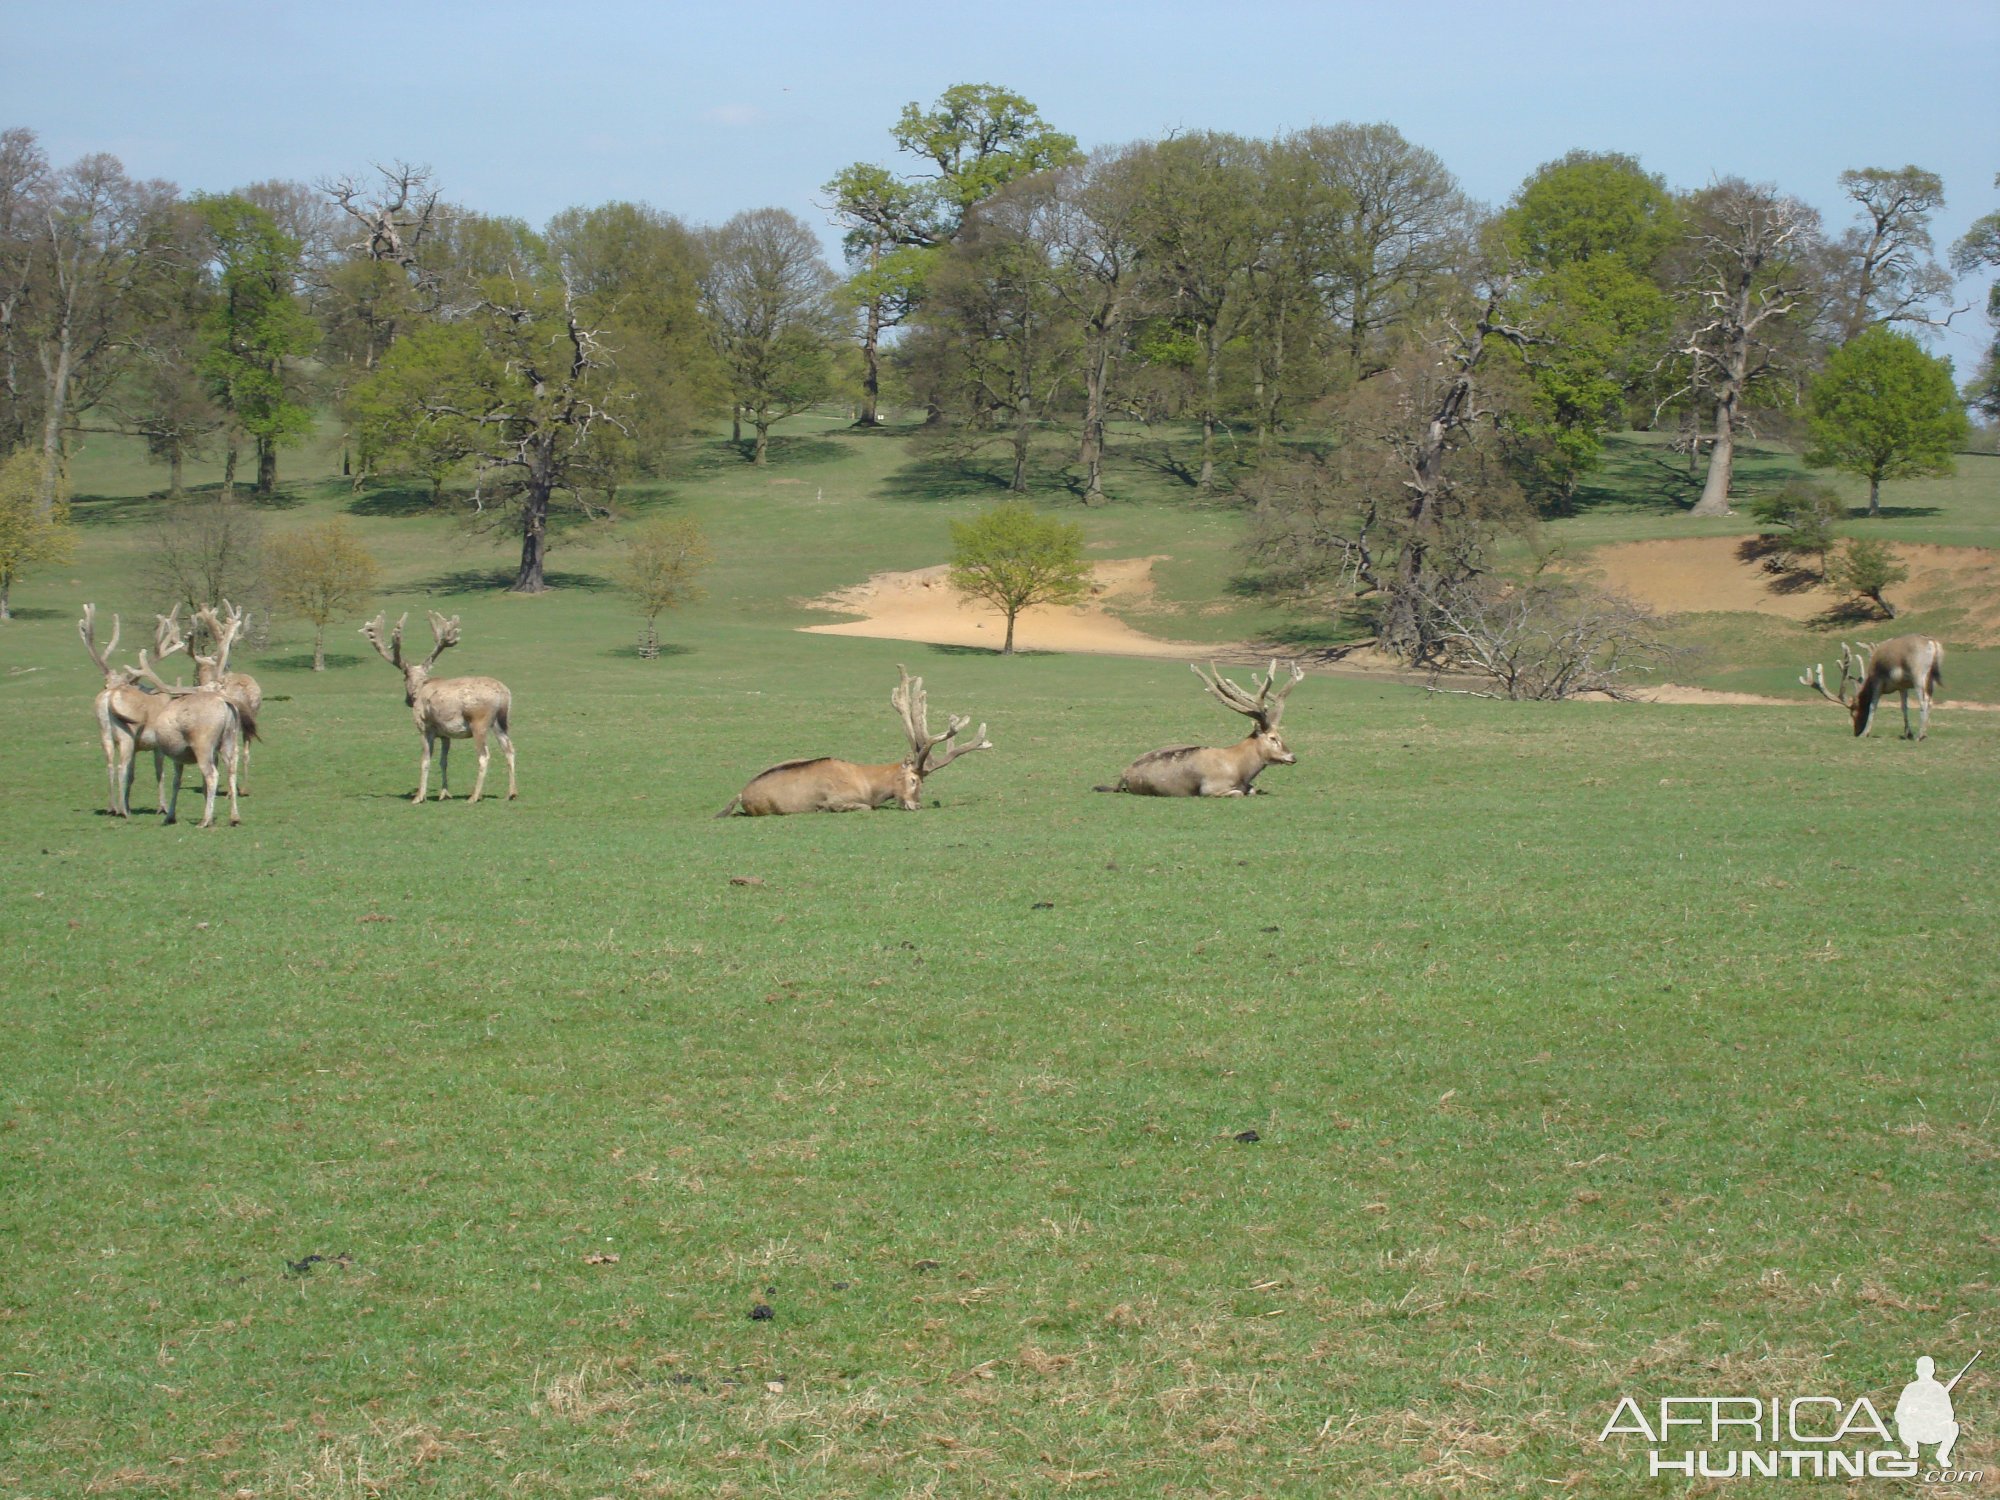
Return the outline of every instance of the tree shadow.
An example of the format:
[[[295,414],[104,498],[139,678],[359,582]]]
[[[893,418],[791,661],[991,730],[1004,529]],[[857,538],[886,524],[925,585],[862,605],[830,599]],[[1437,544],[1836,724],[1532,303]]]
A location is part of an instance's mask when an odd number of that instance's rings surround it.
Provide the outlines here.
[[[1774,595],[1793,596],[1810,592],[1826,583],[1824,573],[1803,566],[1787,548],[1782,538],[1765,534],[1743,539],[1735,550],[1743,562],[1760,564],[1766,576],[1765,587]]]
[[[282,512],[296,509],[305,503],[306,497],[297,486],[281,485],[268,495],[258,493],[254,489],[238,485],[235,498],[249,509],[260,512]]]
[[[1834,630],[1864,625],[1893,625],[1893,617],[1885,616],[1871,600],[1857,596],[1840,601],[1805,622],[1811,628]]]
[[[59,620],[67,617],[68,611],[48,608],[16,606],[10,609],[9,614],[12,621],[38,621]]]
[[[310,651],[282,657],[270,657],[262,659],[260,665],[274,670],[295,671],[311,671],[313,667],[313,655]],[[323,656],[326,670],[331,671],[344,669],[363,664],[366,659],[357,654],[329,651]]]
[[[696,648],[682,644],[662,641],[657,647],[654,657],[650,658],[644,656],[636,644],[628,644],[608,649],[602,654],[614,658],[639,661],[664,659],[695,654]]]
[[[1934,517],[1942,513],[1942,507],[1933,506],[1901,505],[1883,505],[1877,515],[1870,517],[1864,505],[1857,505],[1849,509],[1849,516],[1855,519],[1874,520],[1903,519]]]
[[[443,508],[433,502],[429,489],[419,486],[391,486],[371,489],[351,498],[342,508],[346,513],[369,518],[405,518],[422,515],[442,513]]]
[[[971,457],[939,454],[914,458],[884,479],[878,491],[884,498],[909,501],[947,501],[993,497],[994,493],[1006,494],[1011,476],[1011,463],[1002,468]]]
[[[427,594],[466,594],[509,590],[516,576],[516,569],[512,567],[489,569],[466,569],[443,573],[411,585],[414,589]],[[604,592],[614,587],[610,580],[594,574],[548,570],[545,579],[550,590],[575,590],[587,592]]]

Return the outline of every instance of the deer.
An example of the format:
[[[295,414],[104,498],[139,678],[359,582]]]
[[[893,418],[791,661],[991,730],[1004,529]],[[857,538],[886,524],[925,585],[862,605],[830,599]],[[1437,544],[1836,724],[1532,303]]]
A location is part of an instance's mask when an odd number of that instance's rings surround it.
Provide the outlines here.
[[[510,733],[511,693],[505,684],[491,677],[475,676],[435,679],[429,673],[443,652],[460,642],[459,617],[428,612],[435,645],[423,662],[405,661],[401,642],[407,614],[400,617],[392,633],[385,635],[386,611],[360,630],[380,655],[404,675],[405,697],[423,741],[419,788],[411,801],[418,806],[426,800],[433,749],[441,743],[439,801],[448,800],[448,759],[451,740],[472,739],[478,756],[478,771],[469,804],[480,801],[490,761],[489,736],[497,739],[506,756],[509,781],[507,800],[517,799],[515,752]]]
[[[1926,737],[1934,692],[1942,685],[1941,668],[1945,648],[1936,639],[1920,635],[1906,635],[1889,640],[1878,647],[1862,642],[1841,645],[1841,678],[1837,690],[1828,691],[1821,663],[1810,666],[1798,681],[1850,711],[1856,738],[1869,733],[1882,695],[1889,690],[1899,692],[1904,723],[1903,738],[1920,741]],[[1918,695],[1920,723],[1913,733],[1910,723],[1909,704],[1912,690]],[[1850,682],[1857,682],[1854,692],[1849,691]]]
[[[923,781],[962,755],[993,748],[983,722],[967,742],[956,738],[971,722],[970,717],[950,714],[944,734],[929,731],[927,696],[921,677],[912,678],[899,662],[899,682],[889,698],[904,728],[910,749],[900,761],[884,764],[861,764],[829,757],[789,760],[760,771],[716,817],[781,815],[797,813],[859,811],[894,805],[905,811],[919,810]]]
[[[1212,662],[1206,675],[1197,664],[1190,667],[1209,693],[1231,710],[1253,720],[1253,730],[1244,740],[1228,747],[1170,746],[1142,755],[1125,769],[1116,785],[1099,785],[1093,790],[1155,796],[1244,797],[1261,794],[1254,781],[1268,765],[1294,765],[1296,758],[1277,733],[1287,697],[1305,675],[1298,663],[1290,663],[1290,679],[1273,695],[1280,663],[1272,659],[1260,684],[1253,676],[1254,693],[1221,674]]]
[[[195,765],[202,771],[205,791],[204,815],[198,827],[213,827],[216,796],[226,766],[232,827],[241,822],[235,769],[241,740],[256,737],[255,716],[230,699],[219,684],[188,686],[165,683],[142,648],[131,676],[153,688],[142,706],[123,694],[112,693],[109,714],[126,737],[122,799],[128,808],[135,751],[146,748],[174,763],[172,781],[164,800],[164,825],[177,822],[177,804],[186,766]],[[216,655],[222,672],[226,674],[227,656],[241,624],[226,625],[218,637]],[[161,646],[163,656],[184,647],[185,642]],[[165,642],[170,627],[163,618],[158,641]]]
[[[132,727],[165,707],[169,699],[142,686],[133,670],[111,664],[121,635],[121,618],[114,614],[110,641],[100,650],[94,637],[95,605],[85,604],[78,628],[86,649],[104,677],[104,686],[95,699],[94,710],[107,763],[108,792],[107,815],[129,818],[129,790],[132,760],[138,748]],[[155,654],[162,659],[186,648],[168,616],[157,616]],[[164,806],[166,798],[164,755],[154,750],[158,806]]]
[[[190,650],[189,655],[195,664],[197,684],[204,686],[219,684],[227,697],[254,720],[260,710],[263,697],[260,684],[250,674],[233,671],[223,672],[217,656],[204,656]],[[221,618],[234,624],[238,640],[248,628],[250,615],[224,599],[221,605]],[[197,620],[209,633],[211,640],[220,640],[224,628],[214,608],[204,607],[196,611]],[[241,743],[240,781],[247,780],[247,770],[250,758],[250,741],[246,737]],[[244,796],[249,795],[247,785],[238,788]]]

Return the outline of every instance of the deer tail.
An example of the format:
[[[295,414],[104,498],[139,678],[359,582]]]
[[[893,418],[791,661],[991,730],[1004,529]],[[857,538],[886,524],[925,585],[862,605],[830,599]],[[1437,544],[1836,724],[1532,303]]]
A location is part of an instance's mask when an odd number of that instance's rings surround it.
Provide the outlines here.
[[[742,800],[740,794],[730,801],[721,811],[713,816],[717,819],[727,818],[738,812],[742,805]]]
[[[1122,782],[1116,785],[1095,785],[1092,790],[1101,793],[1119,793],[1126,790]]]

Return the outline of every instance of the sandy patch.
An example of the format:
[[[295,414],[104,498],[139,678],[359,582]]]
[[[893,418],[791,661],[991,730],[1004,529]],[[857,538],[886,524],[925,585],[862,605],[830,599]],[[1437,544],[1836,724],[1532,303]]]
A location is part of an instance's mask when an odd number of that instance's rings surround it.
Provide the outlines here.
[[[856,621],[805,627],[809,632],[998,649],[1005,636],[1005,616],[989,606],[962,598],[949,585],[947,564],[927,568],[874,574],[866,583],[810,601],[811,607],[863,616]],[[1141,633],[1110,613],[1107,604],[1141,604],[1153,595],[1152,566],[1164,555],[1093,563],[1090,597],[1075,606],[1039,606],[1024,612],[1016,621],[1016,649],[1187,659],[1235,657],[1242,649],[1172,641]]]
[[[1791,588],[1783,575],[1770,573],[1760,558],[1746,555],[1742,536],[1654,540],[1614,545],[1591,552],[1579,567],[1599,577],[1606,586],[1660,610],[1670,612],[1757,612],[1804,622],[1824,616],[1842,600],[1825,587]],[[1953,638],[1970,645],[2000,644],[2000,553],[1989,549],[1900,543],[1891,548],[1911,576],[1890,595],[1906,611],[1962,610],[1964,623],[1952,630]],[[1876,627],[1878,634],[1893,634],[1896,628],[1888,622]]]

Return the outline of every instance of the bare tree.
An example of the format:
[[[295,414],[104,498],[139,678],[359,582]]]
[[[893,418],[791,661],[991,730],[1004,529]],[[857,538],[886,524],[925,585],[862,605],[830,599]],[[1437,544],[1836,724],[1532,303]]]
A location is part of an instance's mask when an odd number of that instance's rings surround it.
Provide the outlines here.
[[[379,179],[371,194],[354,175],[320,181],[318,187],[363,233],[351,249],[370,260],[398,265],[419,285],[435,292],[438,278],[425,266],[422,254],[427,240],[438,230],[445,213],[430,167],[399,161],[374,168]]]
[[[235,500],[195,496],[169,505],[156,529],[149,570],[152,589],[160,601],[193,615],[201,608],[224,598],[262,604],[264,571],[263,522],[256,512]]]
[[[1647,608],[1627,598],[1541,575],[1522,585],[1481,575],[1440,582],[1422,596],[1432,637],[1438,644],[1430,690],[1501,699],[1553,701],[1590,693],[1630,700],[1637,680],[1663,667],[1674,654],[1661,620]],[[1484,685],[1463,689],[1441,685],[1446,677],[1474,677]]]
[[[1858,207],[1862,222],[1844,233],[1837,248],[1849,295],[1840,337],[1847,341],[1872,324],[1903,322],[1932,325],[1929,309],[1951,292],[1952,278],[1934,259],[1929,217],[1945,206],[1942,180],[1937,175],[1910,164],[1897,170],[1875,168],[1843,171],[1839,179],[1842,190]]]
[[[1698,516],[1728,515],[1736,442],[1748,419],[1748,405],[1757,388],[1799,374],[1782,338],[1794,313],[1802,324],[1814,308],[1819,215],[1800,200],[1779,194],[1774,187],[1725,178],[1695,197],[1679,293],[1685,309],[1675,352],[1683,364],[1683,381],[1660,405],[1682,398],[1711,402],[1715,416],[1712,448],[1702,494],[1692,513]]]

